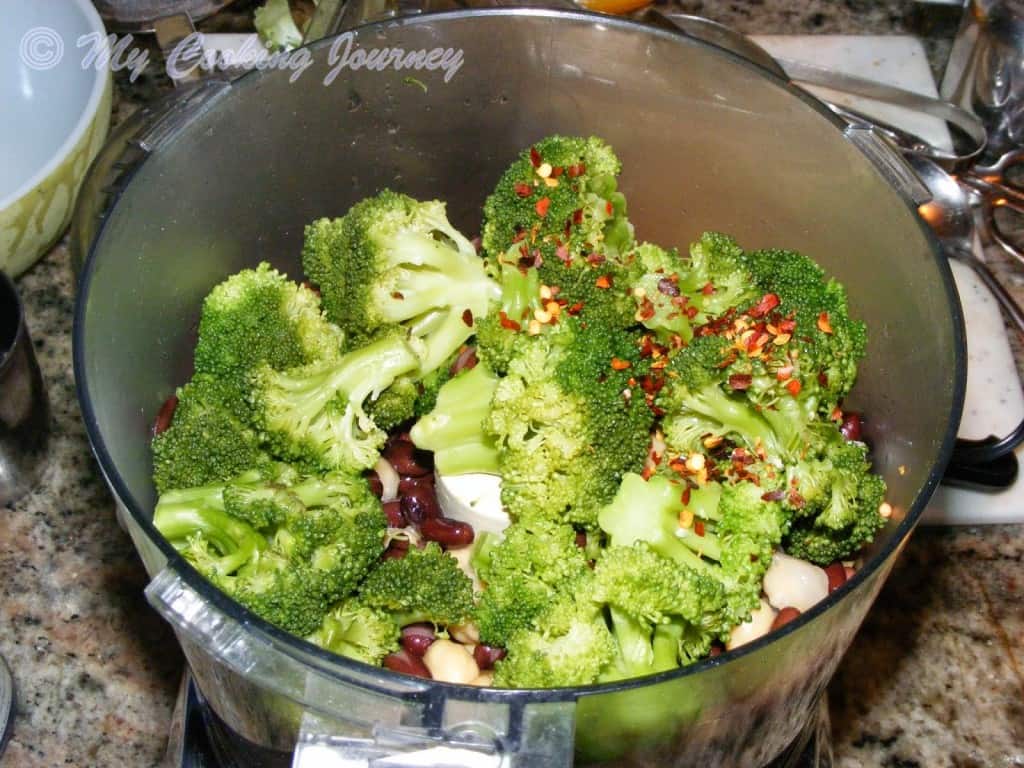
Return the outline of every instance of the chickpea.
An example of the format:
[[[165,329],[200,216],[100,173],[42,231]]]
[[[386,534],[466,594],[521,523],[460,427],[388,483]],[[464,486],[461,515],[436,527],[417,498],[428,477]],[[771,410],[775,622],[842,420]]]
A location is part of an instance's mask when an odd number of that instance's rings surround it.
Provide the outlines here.
[[[472,656],[464,647],[448,639],[439,638],[431,644],[423,658],[424,663],[430,672],[433,679],[451,683],[464,684],[470,683],[480,675],[480,670]]]

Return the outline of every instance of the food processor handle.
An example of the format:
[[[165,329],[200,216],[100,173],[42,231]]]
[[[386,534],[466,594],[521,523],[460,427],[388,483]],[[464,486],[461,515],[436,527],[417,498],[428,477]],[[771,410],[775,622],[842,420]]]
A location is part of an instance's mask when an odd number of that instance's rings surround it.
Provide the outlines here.
[[[275,640],[275,630],[242,620],[227,598],[212,589],[201,595],[192,585],[197,576],[182,560],[172,560],[156,575],[144,591],[148,602],[174,629],[194,669],[224,666],[253,684],[300,706],[292,768],[311,768],[324,765],[417,767],[468,766],[475,768],[565,768],[572,765],[576,708],[575,699],[525,697],[522,693],[443,684],[411,676],[387,672],[333,657],[313,646]]]

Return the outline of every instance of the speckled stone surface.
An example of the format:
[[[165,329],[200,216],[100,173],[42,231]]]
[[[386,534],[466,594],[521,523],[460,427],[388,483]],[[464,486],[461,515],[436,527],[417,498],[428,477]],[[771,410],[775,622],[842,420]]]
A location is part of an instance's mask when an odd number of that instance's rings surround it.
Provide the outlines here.
[[[112,500],[91,457],[74,392],[69,351],[73,292],[67,250],[61,245],[18,281],[54,408],[54,432],[48,471],[36,491],[0,513],[0,651],[8,660],[16,680],[18,713],[12,738],[0,766],[154,766],[162,759],[182,662],[171,632],[146,605],[141,592],[147,578],[126,535],[116,525]],[[836,763],[843,768],[1024,767],[1024,527],[997,526],[988,528],[922,529],[913,536],[830,689]],[[924,36],[937,75],[955,29],[956,11],[894,0],[699,2],[684,0],[677,5],[753,34],[860,33],[909,33]],[[132,85],[121,75],[115,109],[119,120],[166,88],[165,79],[154,70]],[[249,0],[236,11],[204,24],[209,31],[236,31],[247,28]],[[1024,302],[1024,281],[1005,257],[992,253],[999,275]],[[1011,339],[1022,371],[1024,358],[1018,339]]]

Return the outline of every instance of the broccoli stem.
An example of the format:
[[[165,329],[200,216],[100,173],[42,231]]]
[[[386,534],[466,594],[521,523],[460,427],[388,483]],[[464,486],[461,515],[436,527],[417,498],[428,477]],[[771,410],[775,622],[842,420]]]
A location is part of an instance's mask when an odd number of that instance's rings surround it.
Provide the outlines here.
[[[247,524],[234,518],[212,505],[201,506],[188,500],[182,500],[179,496],[192,496],[196,501],[202,496],[192,491],[206,490],[206,497],[216,496],[215,503],[219,503],[219,495],[208,488],[191,490],[181,494],[174,493],[165,495],[178,495],[179,499],[164,502],[164,497],[158,502],[154,516],[153,523],[165,538],[172,542],[184,540],[199,533],[214,545],[223,557],[217,562],[217,570],[223,574],[231,573],[252,560],[257,552],[266,547],[264,537]]]

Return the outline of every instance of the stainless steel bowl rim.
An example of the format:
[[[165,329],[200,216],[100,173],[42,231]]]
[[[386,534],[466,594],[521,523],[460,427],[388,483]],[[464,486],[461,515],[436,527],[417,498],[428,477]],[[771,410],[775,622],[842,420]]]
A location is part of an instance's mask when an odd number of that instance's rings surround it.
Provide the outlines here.
[[[939,451],[925,481],[888,543],[863,564],[854,576],[823,600],[785,626],[739,648],[697,663],[654,675],[601,684],[549,689],[507,689],[487,688],[424,680],[422,691],[399,692],[383,687],[376,690],[398,698],[413,700],[458,691],[457,698],[470,701],[507,701],[523,699],[532,703],[572,701],[585,696],[632,689],[697,674],[758,651],[773,642],[799,630],[836,605],[888,559],[906,541],[939,481],[952,452],[964,400],[966,384],[966,341],[962,311],[952,273],[933,233],[917,215],[912,202],[903,200],[914,213],[921,233],[928,242],[945,290],[953,323],[955,362],[952,401]],[[88,295],[98,243],[104,230],[101,224],[92,243],[80,278],[73,328],[73,358],[76,387],[89,440],[106,479],[124,505],[167,559],[167,567],[188,574],[190,585],[208,602],[226,613],[244,612],[248,629],[261,633],[274,642],[275,650],[294,656],[293,650],[304,654],[300,662],[321,661],[318,671],[335,678],[332,666],[362,671],[371,668],[387,676],[396,673],[331,653],[268,623],[212,586],[161,536],[124,483],[99,432],[86,381],[83,332],[85,300]],[[762,77],[805,102],[841,131],[845,123],[810,94],[768,70],[720,46],[626,19],[585,12],[530,8],[495,8],[444,12],[376,22],[359,28],[358,32],[368,34],[378,30],[481,16],[502,16],[506,17],[539,16],[602,24],[669,39],[679,44],[705,47],[759,73]],[[253,71],[234,81],[232,88],[249,87],[263,75]],[[313,51],[330,46],[334,38],[326,38],[308,46]],[[357,685],[375,691],[375,687],[362,679]]]

